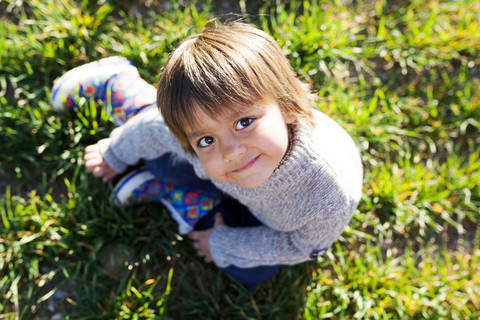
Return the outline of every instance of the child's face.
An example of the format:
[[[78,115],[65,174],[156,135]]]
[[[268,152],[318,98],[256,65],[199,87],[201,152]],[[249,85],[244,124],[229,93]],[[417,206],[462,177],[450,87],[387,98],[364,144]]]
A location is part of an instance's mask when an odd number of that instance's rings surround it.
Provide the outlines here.
[[[227,112],[219,119],[213,119],[201,111],[198,117],[195,128],[187,128],[186,132],[191,144],[208,175],[216,180],[235,184],[245,188],[254,188],[265,182],[269,178],[284,156],[288,147],[288,133],[287,124],[292,123],[296,118],[292,115],[283,115],[277,103],[273,102],[260,103],[256,108],[242,108],[238,111]]]

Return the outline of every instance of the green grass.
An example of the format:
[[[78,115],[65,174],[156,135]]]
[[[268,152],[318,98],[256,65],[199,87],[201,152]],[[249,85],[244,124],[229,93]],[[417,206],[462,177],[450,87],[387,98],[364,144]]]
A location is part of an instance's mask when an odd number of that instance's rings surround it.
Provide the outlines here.
[[[144,78],[154,83],[167,54],[187,35],[202,29],[219,9],[214,4],[182,7],[175,1],[23,1],[4,0],[0,2],[0,212],[0,319],[96,319],[476,319],[480,317],[480,245],[477,227],[480,221],[480,4],[470,0],[442,1],[287,1],[239,1],[250,15],[248,19],[276,38],[298,74],[319,93],[318,108],[337,120],[351,133],[361,149],[365,172],[363,198],[353,219],[337,243],[317,261],[283,269],[269,282],[248,290],[196,257],[189,240],[177,235],[175,225],[161,206],[151,205],[132,208],[115,208],[110,197],[112,184],[102,184],[83,169],[82,148],[108,135],[114,126],[101,107],[84,99],[75,113],[59,114],[50,109],[47,102],[53,80],[72,67],[110,55],[122,55],[133,61]],[[248,11],[260,5],[259,12]]]

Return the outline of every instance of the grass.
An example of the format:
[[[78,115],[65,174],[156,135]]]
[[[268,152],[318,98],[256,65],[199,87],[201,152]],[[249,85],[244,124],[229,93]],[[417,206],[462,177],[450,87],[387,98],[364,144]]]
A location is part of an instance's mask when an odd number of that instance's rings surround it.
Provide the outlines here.
[[[154,82],[168,53],[187,35],[202,29],[219,9],[215,4],[183,6],[173,1],[16,1],[4,0],[0,2],[0,126],[0,319],[399,319],[477,319],[480,315],[480,245],[477,226],[480,221],[480,5],[473,0],[441,1],[271,1],[261,2],[239,1],[236,5],[249,15],[247,19],[275,37],[299,75],[319,93],[318,108],[333,117],[351,133],[361,149],[365,170],[363,197],[354,218],[337,243],[319,260],[284,269],[268,282],[248,290],[195,257],[190,241],[176,234],[176,227],[162,207],[151,205],[132,208],[115,208],[110,198],[112,184],[104,184],[86,173],[82,165],[82,149],[109,134],[114,125],[99,105],[83,99],[76,113],[60,114],[50,109],[47,102],[53,80],[72,67],[106,56],[121,55],[131,59],[145,79]]]

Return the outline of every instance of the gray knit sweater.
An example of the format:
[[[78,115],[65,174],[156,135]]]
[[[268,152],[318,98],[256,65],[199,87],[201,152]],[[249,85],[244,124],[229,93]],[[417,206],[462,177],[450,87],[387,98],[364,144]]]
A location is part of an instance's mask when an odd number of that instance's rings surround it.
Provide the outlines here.
[[[231,265],[245,268],[263,265],[294,264],[315,258],[322,253],[335,241],[351,218],[361,196],[362,180],[362,167],[358,150],[350,137],[341,126],[319,111],[314,110],[315,127],[311,128],[300,124],[294,130],[287,154],[268,180],[258,187],[248,189],[232,184],[211,180],[215,185],[248,207],[265,226],[234,228],[223,225],[216,227],[209,240],[210,250],[215,263],[222,268]],[[193,165],[199,178],[209,179],[196,156],[186,154],[166,128],[160,115],[156,108],[137,115],[113,131],[109,138],[99,141],[104,158],[111,167],[119,172],[123,172],[127,166],[135,164],[141,159],[154,159],[166,152],[176,152],[186,157]]]

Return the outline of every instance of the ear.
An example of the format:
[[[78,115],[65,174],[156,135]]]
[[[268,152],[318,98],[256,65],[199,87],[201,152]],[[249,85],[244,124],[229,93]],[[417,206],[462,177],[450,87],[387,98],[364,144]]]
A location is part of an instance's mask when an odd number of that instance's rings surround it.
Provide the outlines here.
[[[296,116],[291,112],[288,111],[283,113],[283,118],[286,124],[291,124],[295,122],[296,118]]]

